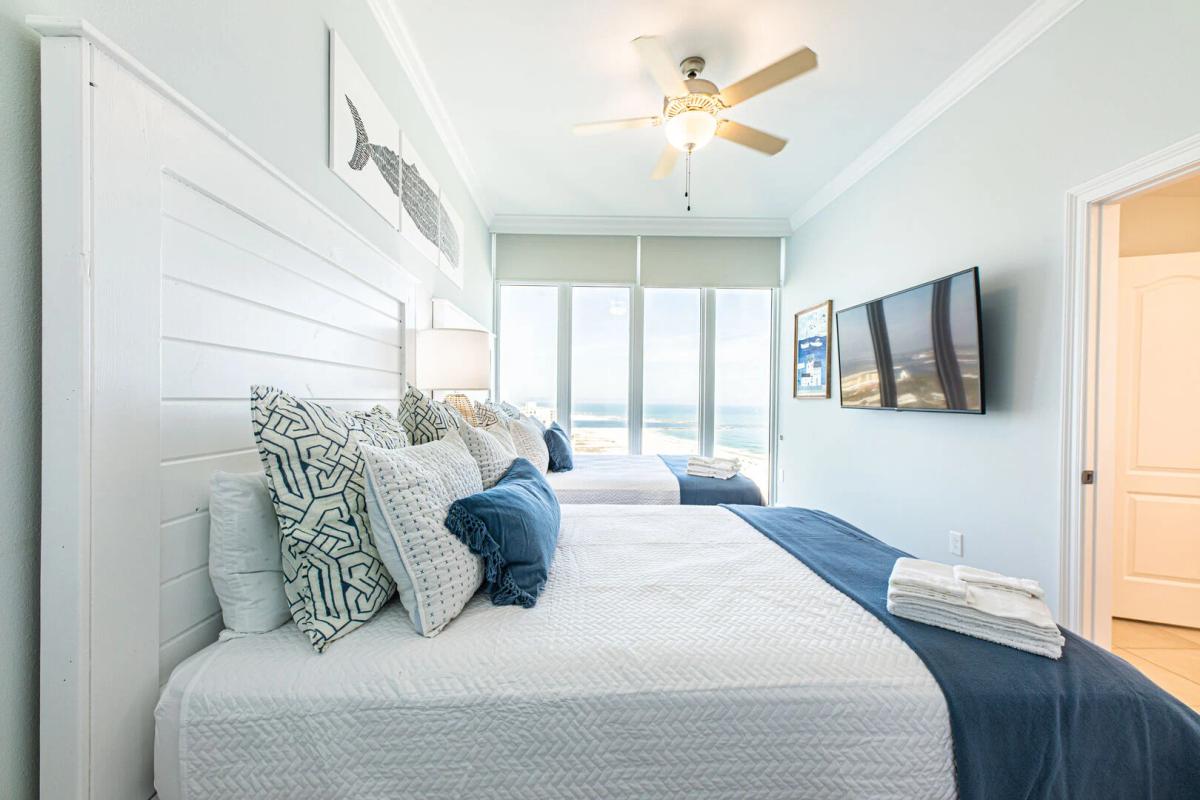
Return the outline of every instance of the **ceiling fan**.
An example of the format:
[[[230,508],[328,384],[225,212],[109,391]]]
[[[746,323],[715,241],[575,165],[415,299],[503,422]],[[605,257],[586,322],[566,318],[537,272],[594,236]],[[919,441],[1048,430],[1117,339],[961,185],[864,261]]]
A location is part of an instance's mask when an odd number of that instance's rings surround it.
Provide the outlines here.
[[[650,177],[655,180],[663,179],[673,171],[680,152],[686,153],[689,159],[693,152],[705,146],[714,136],[728,140],[771,156],[781,151],[788,141],[722,117],[725,110],[817,67],[817,56],[811,49],[804,48],[722,89],[709,81],[699,77],[705,66],[705,60],[697,55],[686,58],[676,66],[662,39],[654,36],[641,36],[632,42],[646,69],[664,93],[662,114],[654,116],[578,124],[573,129],[576,135],[589,135],[616,130],[663,126],[668,143]]]

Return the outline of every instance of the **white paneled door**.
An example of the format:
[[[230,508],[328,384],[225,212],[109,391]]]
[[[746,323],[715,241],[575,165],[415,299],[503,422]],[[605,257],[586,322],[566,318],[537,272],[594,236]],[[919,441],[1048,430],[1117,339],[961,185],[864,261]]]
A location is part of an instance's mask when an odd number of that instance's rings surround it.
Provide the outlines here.
[[[1113,612],[1117,616],[1200,628],[1200,253],[1124,258],[1120,259],[1115,464],[1114,554],[1115,558]]]

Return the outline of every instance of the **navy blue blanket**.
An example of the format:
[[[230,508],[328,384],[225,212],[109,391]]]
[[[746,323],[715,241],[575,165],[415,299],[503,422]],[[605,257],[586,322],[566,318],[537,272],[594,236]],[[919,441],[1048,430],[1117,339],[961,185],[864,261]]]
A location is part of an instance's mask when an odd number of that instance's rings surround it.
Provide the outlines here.
[[[949,712],[959,795],[963,800],[1045,798],[1128,798],[1132,800],[1200,798],[1200,716],[1154,685],[1129,664],[1069,632],[1061,660],[1056,661],[891,615],[886,609],[887,581],[896,558],[907,555],[825,512],[794,508],[727,507],[875,616],[902,639],[920,657],[943,691]]]
[[[680,505],[712,505],[725,504],[764,505],[761,492],[755,483],[744,475],[737,475],[729,479],[687,475],[687,456],[660,455],[661,459],[674,474],[680,486]]]

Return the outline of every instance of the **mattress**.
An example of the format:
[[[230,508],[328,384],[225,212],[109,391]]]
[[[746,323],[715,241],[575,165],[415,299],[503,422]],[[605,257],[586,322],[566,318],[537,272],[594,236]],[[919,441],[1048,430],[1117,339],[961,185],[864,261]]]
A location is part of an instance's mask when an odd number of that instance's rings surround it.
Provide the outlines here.
[[[546,475],[561,504],[652,504],[678,505],[680,501],[679,481],[658,455],[575,454],[573,469],[565,472],[551,472]]]
[[[437,638],[419,638],[394,601],[366,626],[317,656],[294,626],[214,644],[182,664],[168,682],[157,710],[156,785],[162,800],[233,798],[421,797],[628,798],[948,798],[955,795],[951,738],[944,696],[915,653],[871,615],[733,514],[717,506],[563,506],[560,542],[545,591],[535,608],[495,607],[480,595]]]

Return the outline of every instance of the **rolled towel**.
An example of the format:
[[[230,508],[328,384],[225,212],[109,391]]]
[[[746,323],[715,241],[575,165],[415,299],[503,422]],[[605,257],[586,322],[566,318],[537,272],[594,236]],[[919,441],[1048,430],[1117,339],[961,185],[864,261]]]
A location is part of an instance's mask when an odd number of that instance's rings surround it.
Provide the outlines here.
[[[967,594],[967,584],[955,578],[953,567],[936,562],[905,557],[900,557],[895,563],[889,579],[889,595],[893,587],[902,587],[933,599],[943,597],[961,604],[966,602]]]
[[[1014,592],[1038,599],[1044,598],[1044,590],[1036,580],[1025,578],[1017,578],[978,568],[964,565],[954,565],[953,570],[954,577],[966,583],[999,590]]]

